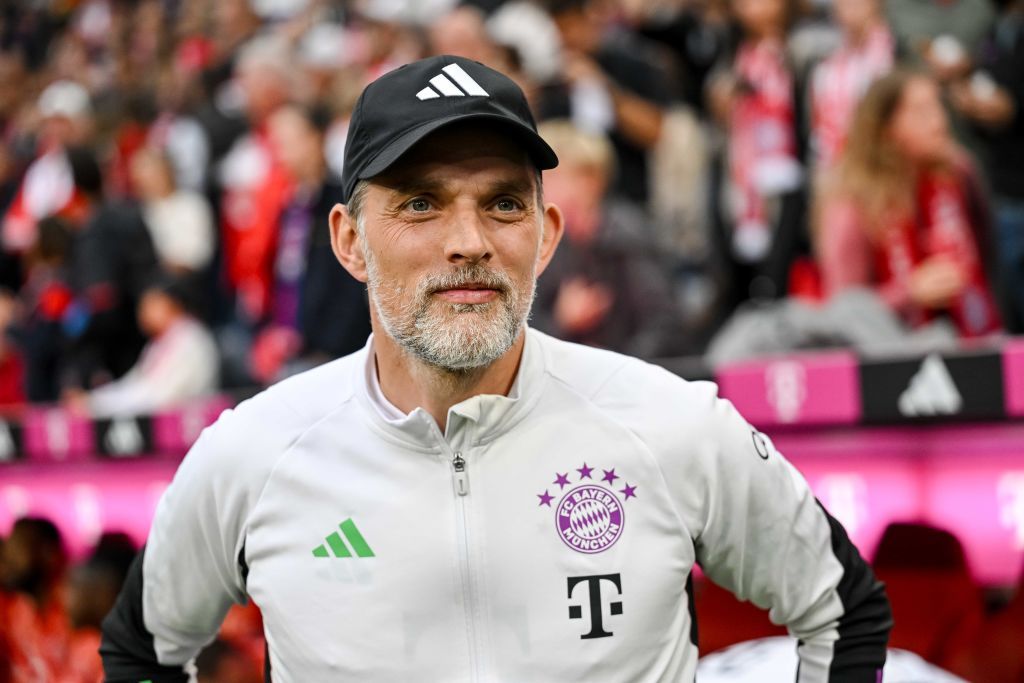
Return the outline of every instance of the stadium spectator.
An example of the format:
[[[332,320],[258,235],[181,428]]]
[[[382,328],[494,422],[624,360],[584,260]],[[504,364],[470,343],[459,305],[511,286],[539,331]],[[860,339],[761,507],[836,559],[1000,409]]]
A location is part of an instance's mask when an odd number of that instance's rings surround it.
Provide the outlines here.
[[[709,82],[709,106],[726,132],[724,177],[722,183],[724,238],[723,257],[728,264],[737,302],[749,299],[775,298],[786,293],[789,267],[804,237],[804,210],[800,112],[797,80],[787,56],[787,35],[797,13],[794,0],[736,0],[731,4],[734,17],[741,29],[742,38],[727,67],[718,71]]]
[[[948,316],[963,336],[977,336],[999,330],[1000,320],[986,271],[988,235],[987,205],[968,157],[952,138],[936,81],[921,72],[896,71],[873,84],[857,110],[848,143],[833,173],[823,184],[818,215],[818,251],[826,293],[831,294],[853,285],[872,285],[881,297],[911,325],[923,324],[938,315]]]
[[[141,215],[135,207],[104,198],[102,172],[91,150],[74,147],[68,153],[76,190],[83,199],[78,222],[72,222],[74,238],[69,255],[69,277],[74,300],[60,321],[69,342],[67,357],[67,384],[88,388],[106,379],[120,377],[134,364],[144,343],[136,318],[136,308],[140,295],[155,271],[156,260],[151,239]]]
[[[158,85],[155,95],[158,112],[147,133],[145,145],[164,151],[173,166],[175,186],[186,190],[201,192],[206,185],[211,152],[207,133],[190,110],[196,106],[196,94],[199,89],[197,72],[208,57],[208,48],[202,47],[203,43],[185,43],[180,47],[173,63],[164,67],[158,75]]]
[[[1024,2],[1017,0],[1007,3],[993,31],[979,52],[974,74],[952,85],[951,92],[954,107],[973,124],[982,136],[988,149],[988,174],[993,194],[993,205],[1002,283],[1007,301],[1007,328],[1014,333],[1024,332],[1024,168],[1020,165],[1024,154]]]
[[[705,85],[716,65],[728,49],[730,37],[730,17],[726,0],[704,0],[675,3],[654,3],[643,0],[623,2],[624,10],[641,35],[662,44],[674,53],[679,68],[680,94],[683,101],[702,114],[706,113]]]
[[[812,145],[816,170],[820,172],[832,166],[843,148],[857,103],[874,80],[888,72],[894,64],[894,41],[886,23],[881,0],[833,0],[833,11],[836,22],[843,33],[843,43],[836,51],[814,69],[810,84]]]
[[[270,116],[289,99],[291,87],[290,52],[281,39],[271,36],[261,36],[246,44],[239,56],[236,68],[237,83],[251,130],[236,141],[220,164],[220,182],[223,187],[221,218],[226,274],[236,297],[236,313],[244,326],[253,326],[261,322],[268,313],[271,294],[277,219],[286,201],[288,180],[284,169],[274,154],[267,137],[266,124]]]
[[[12,326],[12,336],[20,348],[25,362],[24,394],[32,402],[51,402],[58,400],[61,389],[61,375],[66,361],[67,341],[63,328],[63,320],[72,308],[74,297],[70,280],[70,254],[74,238],[72,224],[52,215],[38,222],[36,241],[24,256],[25,280],[18,293],[17,299],[21,313]]]
[[[610,191],[633,201],[643,203],[648,200],[648,152],[660,139],[664,110],[675,98],[662,56],[652,43],[624,29],[610,30],[611,24],[606,5],[599,0],[549,0],[545,3],[558,28],[562,42],[564,66],[561,81],[543,89],[537,106],[540,119],[569,118],[582,130],[607,134],[614,145],[617,161]]]
[[[131,161],[131,179],[141,203],[142,214],[150,235],[161,268],[169,273],[188,274],[201,272],[211,263],[215,246],[213,218],[207,199],[197,192],[178,187],[171,159],[164,153],[154,148],[146,147],[136,152]]]
[[[60,681],[67,657],[70,628],[61,590],[67,567],[67,558],[58,529],[51,521],[39,518],[25,517],[15,522],[7,539],[0,547],[0,651],[9,656],[9,672],[11,683],[37,683],[41,681]]]
[[[169,280],[145,289],[140,301],[138,313],[139,323],[149,340],[136,364],[123,377],[87,392],[70,388],[65,394],[65,401],[73,408],[87,411],[95,417],[103,417],[150,413],[214,392],[217,388],[219,361],[217,346],[210,332],[188,312],[189,295],[179,282]]]
[[[369,311],[365,287],[337,265],[330,243],[328,226],[323,218],[339,200],[340,182],[328,170],[324,154],[326,114],[291,105],[278,109],[268,120],[268,135],[272,150],[287,171],[291,182],[290,196],[279,218],[269,323],[255,342],[254,359],[258,359],[256,376],[268,381],[276,376],[285,362],[293,359],[299,367],[306,367],[348,354],[362,347],[370,333]]]
[[[84,683],[98,683],[103,680],[102,663],[99,656],[100,626],[103,619],[113,606],[124,580],[117,567],[96,558],[91,559],[72,568],[70,572],[66,588],[68,617],[70,621],[69,654],[63,672],[74,680]]]
[[[646,357],[665,356],[680,353],[687,343],[680,310],[675,304],[666,267],[655,250],[649,224],[643,213],[630,203],[607,195],[614,164],[614,153],[605,136],[580,131],[567,121],[548,121],[538,130],[559,156],[559,167],[545,173],[545,199],[561,206],[565,219],[565,236],[543,276],[539,279],[534,325],[561,338]]]
[[[39,120],[35,159],[26,171],[18,191],[3,220],[0,239],[6,251],[21,252],[29,248],[36,238],[36,224],[41,218],[62,213],[73,215],[79,212],[84,199],[77,191],[65,149],[70,145],[77,145],[87,141],[92,127],[90,95],[85,88],[73,81],[57,81],[46,88],[40,96],[37,105]]]

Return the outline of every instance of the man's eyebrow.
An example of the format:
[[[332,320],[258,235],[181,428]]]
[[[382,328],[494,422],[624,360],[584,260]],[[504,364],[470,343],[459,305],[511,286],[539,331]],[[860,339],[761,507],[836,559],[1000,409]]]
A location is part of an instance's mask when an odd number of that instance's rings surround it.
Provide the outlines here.
[[[496,181],[490,187],[492,194],[529,195],[534,193],[534,186],[532,181],[528,179],[505,179]]]
[[[409,176],[411,177],[396,178],[384,183],[390,192],[399,197],[406,197],[421,194],[431,194],[438,195],[444,192],[445,184],[440,181],[421,177]],[[514,195],[532,195],[535,188],[532,180],[528,178],[520,179],[498,179],[488,185],[488,192],[493,195],[505,194]]]
[[[392,193],[402,196],[409,196],[419,194],[438,194],[443,188],[443,183],[426,178],[410,176],[389,181],[385,185]]]

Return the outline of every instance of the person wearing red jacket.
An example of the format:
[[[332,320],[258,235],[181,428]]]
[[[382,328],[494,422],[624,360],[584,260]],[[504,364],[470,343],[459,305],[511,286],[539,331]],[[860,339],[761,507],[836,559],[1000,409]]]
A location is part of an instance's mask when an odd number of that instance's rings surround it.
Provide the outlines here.
[[[988,210],[968,155],[953,140],[936,81],[923,73],[899,70],[879,80],[870,88],[855,115],[849,141],[833,173],[822,184],[817,214],[818,254],[827,295],[851,286],[870,286],[913,327],[943,315],[953,323],[961,336],[976,337],[1000,330],[1001,319],[988,278]]]

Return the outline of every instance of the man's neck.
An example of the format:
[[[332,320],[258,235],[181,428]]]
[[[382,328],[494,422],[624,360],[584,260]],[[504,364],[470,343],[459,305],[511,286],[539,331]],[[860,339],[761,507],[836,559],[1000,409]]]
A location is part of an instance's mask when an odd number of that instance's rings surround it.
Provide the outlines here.
[[[403,351],[385,332],[375,330],[374,345],[376,369],[382,393],[396,408],[407,414],[420,407],[430,414],[444,432],[449,408],[475,395],[486,394],[507,395],[515,380],[525,343],[525,331],[521,333],[509,351],[489,366],[473,370],[452,372],[427,364]]]

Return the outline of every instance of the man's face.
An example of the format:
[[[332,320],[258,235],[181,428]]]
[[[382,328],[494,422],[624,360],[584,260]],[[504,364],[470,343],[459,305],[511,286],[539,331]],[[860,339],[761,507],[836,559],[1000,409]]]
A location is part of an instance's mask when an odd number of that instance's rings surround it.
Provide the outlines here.
[[[404,350],[431,366],[455,372],[488,366],[509,350],[522,330],[532,302],[538,269],[544,266],[558,236],[545,233],[545,210],[538,204],[536,172],[523,151],[514,142],[490,130],[459,126],[440,130],[416,146],[392,170],[376,178],[368,186],[360,212],[360,243],[365,261],[365,273],[352,273],[367,282],[376,324]],[[552,232],[560,233],[560,222]]]

